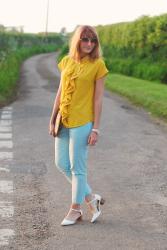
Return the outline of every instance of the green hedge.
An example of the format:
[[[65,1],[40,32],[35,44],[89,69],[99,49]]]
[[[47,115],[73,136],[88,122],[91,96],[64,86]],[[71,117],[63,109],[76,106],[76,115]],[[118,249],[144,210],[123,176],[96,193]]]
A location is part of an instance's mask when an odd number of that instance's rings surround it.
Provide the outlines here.
[[[152,17],[145,16],[141,17],[133,22],[128,22],[109,25],[101,26],[97,26],[96,28],[98,32],[102,46],[103,54],[105,58],[107,65],[111,72],[114,72],[137,77],[150,80],[157,80],[167,84],[167,18],[167,14],[158,16]]]
[[[4,105],[14,98],[15,95],[17,90],[17,85],[19,77],[20,71],[20,67],[23,61],[27,58],[33,55],[41,53],[50,52],[56,51],[60,47],[56,45],[46,45],[44,46],[28,48],[23,48],[15,51],[8,55],[5,61],[1,62],[0,67],[0,106]]]
[[[111,72],[116,73],[120,73],[126,75],[132,76],[143,79],[164,82],[164,83],[167,82],[167,67],[165,63],[151,63],[150,61],[146,60],[141,60],[133,58],[121,59],[111,59],[106,58],[106,63]]]

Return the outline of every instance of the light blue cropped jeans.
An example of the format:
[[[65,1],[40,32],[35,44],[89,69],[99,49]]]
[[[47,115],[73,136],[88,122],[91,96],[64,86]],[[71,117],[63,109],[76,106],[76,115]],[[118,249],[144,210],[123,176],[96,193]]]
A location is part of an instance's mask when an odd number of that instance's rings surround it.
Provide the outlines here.
[[[72,203],[82,204],[86,196],[92,193],[91,189],[87,182],[87,171],[88,145],[88,138],[91,132],[93,124],[94,123],[90,122],[85,125],[73,128],[66,128],[63,126],[58,135],[55,139],[55,164],[59,171],[64,174],[67,179],[72,185]]]

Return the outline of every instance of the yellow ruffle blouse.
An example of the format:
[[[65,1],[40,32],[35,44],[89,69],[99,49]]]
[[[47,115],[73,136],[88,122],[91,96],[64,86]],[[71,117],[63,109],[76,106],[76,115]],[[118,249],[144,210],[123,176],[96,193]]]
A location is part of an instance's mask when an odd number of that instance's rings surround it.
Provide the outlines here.
[[[93,107],[94,91],[96,80],[101,78],[109,72],[105,65],[103,58],[99,58],[94,61],[93,62],[89,60],[89,56],[84,57],[80,63],[74,61],[69,55],[65,55],[62,59],[58,64],[58,67],[61,72],[61,86],[60,107],[59,107],[62,117],[62,122],[65,127],[70,128],[74,127],[81,126],[89,122],[93,122],[94,118],[93,112],[94,108]]]

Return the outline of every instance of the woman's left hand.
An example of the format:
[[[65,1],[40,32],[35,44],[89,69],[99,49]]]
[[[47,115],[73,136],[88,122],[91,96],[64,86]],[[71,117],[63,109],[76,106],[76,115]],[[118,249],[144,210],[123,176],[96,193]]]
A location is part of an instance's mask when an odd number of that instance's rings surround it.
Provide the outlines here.
[[[88,139],[88,144],[91,146],[95,145],[98,139],[98,134],[96,132],[92,131],[89,136]]]

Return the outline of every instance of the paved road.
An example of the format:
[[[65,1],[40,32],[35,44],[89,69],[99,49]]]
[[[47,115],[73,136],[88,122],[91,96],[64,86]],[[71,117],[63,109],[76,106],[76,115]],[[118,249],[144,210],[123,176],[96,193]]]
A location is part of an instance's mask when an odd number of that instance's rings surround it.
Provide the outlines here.
[[[102,250],[106,249],[117,250],[167,250],[167,128],[148,116],[145,111],[132,105],[125,99],[113,94],[106,92],[103,104],[103,111],[101,123],[101,134],[99,142],[95,147],[91,147],[89,154],[88,179],[93,191],[104,196],[106,200],[101,216],[97,222],[93,224],[89,222],[91,217],[83,203],[84,220],[78,224],[70,227],[62,227],[60,223],[69,209],[71,198],[71,189],[70,185],[54,165],[54,140],[48,133],[48,126],[52,108],[59,80],[59,74],[56,67],[56,54],[37,55],[27,60],[22,66],[20,89],[17,101],[0,110],[0,217],[1,221],[0,228],[0,249],[29,250]]]

